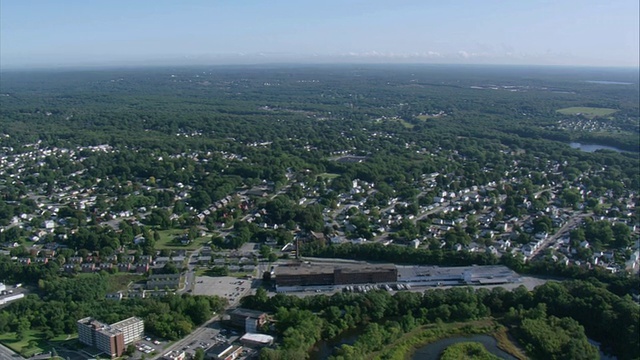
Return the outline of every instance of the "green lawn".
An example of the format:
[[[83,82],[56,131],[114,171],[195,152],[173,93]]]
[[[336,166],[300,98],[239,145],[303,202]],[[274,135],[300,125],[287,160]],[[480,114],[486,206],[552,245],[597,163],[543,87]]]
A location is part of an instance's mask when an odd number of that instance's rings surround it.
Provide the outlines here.
[[[416,117],[418,120],[425,121],[429,119],[436,118],[437,118],[437,117],[429,115],[417,115]]]
[[[324,173],[317,175],[320,177],[324,180],[331,180],[335,178],[339,177],[339,174],[331,173]]]
[[[208,267],[204,266],[200,266],[195,269],[195,276],[208,276],[207,273],[208,273],[210,269]]]
[[[0,342],[14,351],[26,357],[30,357],[35,354],[47,351],[51,348],[44,338],[41,332],[34,330],[28,330],[22,340],[18,340],[16,332],[0,334]]]
[[[576,115],[580,114],[586,117],[591,119],[597,117],[604,117],[613,114],[618,110],[609,108],[585,107],[567,107],[569,108],[558,109],[557,112],[566,115]]]
[[[135,282],[140,280],[145,277],[142,275],[127,273],[116,273],[109,276],[108,281],[108,285],[107,292],[116,292],[122,290],[126,290],[130,282]]]
[[[68,334],[59,335],[49,340],[46,340],[43,333],[37,330],[29,329],[31,330],[26,331],[22,340],[18,340],[15,332],[0,334],[0,343],[6,346],[25,357],[30,357],[36,354],[52,351],[54,345],[56,348],[64,343],[72,342],[76,342],[77,338],[77,334],[66,335]]]
[[[183,245],[173,240],[180,235],[184,234],[189,230],[181,229],[171,229],[169,230],[159,230],[160,239],[155,243],[155,249],[159,250],[166,249],[175,249],[194,250],[203,245],[207,242],[211,240],[210,237],[200,237],[195,239],[191,243],[187,245]]]
[[[64,335],[59,335],[48,341],[53,342],[61,342],[73,340],[77,339],[78,335],[79,334],[66,335],[68,334],[62,334]]]
[[[398,117],[397,121],[401,123],[401,125],[408,129],[411,129],[415,126],[414,125],[410,123],[403,119],[399,118]]]

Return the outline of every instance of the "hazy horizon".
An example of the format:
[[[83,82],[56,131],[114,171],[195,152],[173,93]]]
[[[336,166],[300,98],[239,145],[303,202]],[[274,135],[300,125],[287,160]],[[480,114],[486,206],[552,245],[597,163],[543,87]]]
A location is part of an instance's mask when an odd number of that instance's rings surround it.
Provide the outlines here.
[[[0,69],[134,66],[288,64],[412,64],[537,65],[639,68],[640,6],[638,0],[622,0],[609,3],[589,0],[546,1],[464,0],[449,2],[409,0],[389,1],[376,0],[326,1],[307,4],[288,0],[268,2],[246,1],[241,4],[229,1],[145,1],[127,2],[120,0],[99,3],[71,0],[52,2],[33,0],[2,0],[0,4]]]

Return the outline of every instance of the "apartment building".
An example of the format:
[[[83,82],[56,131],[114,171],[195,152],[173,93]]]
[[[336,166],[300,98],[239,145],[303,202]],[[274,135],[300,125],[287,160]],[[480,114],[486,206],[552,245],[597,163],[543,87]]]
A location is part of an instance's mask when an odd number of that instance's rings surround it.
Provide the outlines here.
[[[125,350],[127,345],[141,338],[144,331],[144,325],[141,319],[134,317],[109,325],[98,321],[90,317],[77,320],[78,337],[79,341],[87,345],[92,346],[102,351],[113,358],[122,356]]]

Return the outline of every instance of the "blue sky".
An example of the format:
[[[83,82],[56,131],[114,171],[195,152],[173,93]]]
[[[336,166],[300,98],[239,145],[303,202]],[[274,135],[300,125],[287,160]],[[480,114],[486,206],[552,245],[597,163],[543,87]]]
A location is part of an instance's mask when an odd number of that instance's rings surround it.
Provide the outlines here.
[[[387,0],[184,0],[95,0],[0,0],[0,68],[43,66],[133,64],[311,62],[467,63],[614,66],[639,66],[639,0]]]

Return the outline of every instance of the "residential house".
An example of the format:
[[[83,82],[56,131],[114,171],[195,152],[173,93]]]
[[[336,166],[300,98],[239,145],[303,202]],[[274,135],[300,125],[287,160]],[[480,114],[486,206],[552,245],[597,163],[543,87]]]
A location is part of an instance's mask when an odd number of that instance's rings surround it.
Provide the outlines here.
[[[144,236],[142,235],[137,235],[134,239],[134,244],[137,245],[144,243],[146,240]]]
[[[173,289],[177,289],[179,286],[181,278],[181,274],[154,274],[150,275],[147,281],[146,288],[150,290],[157,289],[161,290],[166,288]]]
[[[81,269],[82,272],[87,273],[93,272],[97,269],[96,268],[94,263],[84,263],[80,265]]]
[[[118,263],[117,266],[119,272],[128,272],[130,271],[132,266],[131,263]]]
[[[83,263],[83,258],[78,256],[73,256],[68,259],[68,262],[74,264],[79,264]]]
[[[139,274],[148,272],[150,267],[149,263],[148,263],[142,262],[144,263],[140,263],[136,264],[136,269],[135,267],[136,273],[138,273]]]
[[[118,292],[116,293],[110,293],[106,294],[105,298],[109,300],[114,300],[118,301],[122,300],[123,296],[123,294]]]
[[[210,263],[211,261],[211,256],[206,256],[200,255],[202,256],[198,256],[197,260],[199,265],[206,265]]]

